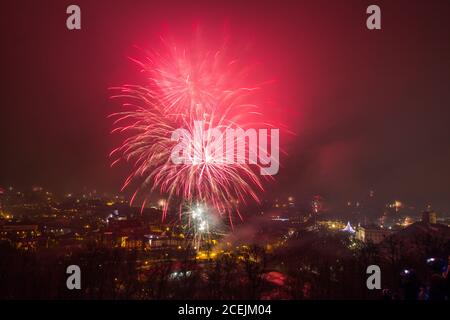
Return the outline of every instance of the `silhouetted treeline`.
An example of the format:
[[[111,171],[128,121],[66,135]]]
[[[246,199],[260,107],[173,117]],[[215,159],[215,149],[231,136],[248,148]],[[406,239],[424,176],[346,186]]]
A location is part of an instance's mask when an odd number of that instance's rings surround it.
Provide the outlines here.
[[[209,260],[197,260],[193,251],[186,250],[183,257],[147,260],[141,251],[118,248],[107,248],[93,244],[80,252],[53,254],[44,252],[28,252],[14,249],[7,243],[0,243],[0,299],[6,299],[383,299],[449,299],[449,278],[442,267],[428,264],[429,256],[446,259],[450,251],[449,242],[429,237],[415,240],[414,251],[405,249],[405,243],[393,237],[380,245],[359,242],[340,233],[302,232],[271,250],[255,245],[219,255]],[[368,290],[366,286],[366,267],[373,264],[380,265],[383,290]],[[80,265],[82,290],[68,290],[66,286],[66,267],[72,264]]]

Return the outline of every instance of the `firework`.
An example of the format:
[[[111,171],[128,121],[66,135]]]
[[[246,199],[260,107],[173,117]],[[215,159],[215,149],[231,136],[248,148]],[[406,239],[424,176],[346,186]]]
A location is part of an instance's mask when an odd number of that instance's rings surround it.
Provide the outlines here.
[[[211,233],[219,234],[221,228],[221,224],[216,214],[212,214],[213,209],[204,204],[198,202],[193,204],[186,204],[183,211],[181,222],[187,238],[191,240],[191,245],[193,249],[199,251],[203,248],[205,244],[211,241]]]
[[[263,190],[261,179],[255,172],[255,167],[261,167],[257,164],[237,163],[226,162],[214,152],[215,146],[208,135],[212,128],[226,129],[236,127],[245,128],[255,125],[255,117],[260,116],[257,105],[251,101],[252,94],[258,87],[238,86],[246,72],[245,68],[236,68],[237,62],[233,60],[227,60],[224,51],[219,50],[213,53],[196,50],[179,49],[175,46],[166,46],[162,52],[150,53],[144,61],[135,60],[147,76],[148,82],[143,86],[125,85],[114,89],[120,92],[112,97],[123,99],[124,111],[110,115],[116,118],[114,131],[128,134],[122,145],[112,151],[110,156],[115,158],[113,165],[122,160],[133,163],[133,170],[123,184],[122,190],[133,185],[137,186],[131,200],[132,204],[136,198],[142,198],[142,210],[150,193],[157,191],[166,196],[163,212],[163,219],[172,203],[177,205],[181,219],[183,209],[182,203],[200,203],[211,207],[220,214],[228,214],[231,225],[233,212],[240,216],[238,205],[250,198],[259,202],[258,192]],[[172,134],[181,127],[187,133],[178,138],[184,140],[186,144],[194,146],[195,161],[175,164],[171,158],[172,151],[179,141],[174,141]],[[200,120],[206,133],[199,141],[195,139],[195,126]],[[197,230],[208,228],[202,221]],[[195,157],[195,151],[200,151],[201,157]],[[191,218],[195,220],[195,209]]]

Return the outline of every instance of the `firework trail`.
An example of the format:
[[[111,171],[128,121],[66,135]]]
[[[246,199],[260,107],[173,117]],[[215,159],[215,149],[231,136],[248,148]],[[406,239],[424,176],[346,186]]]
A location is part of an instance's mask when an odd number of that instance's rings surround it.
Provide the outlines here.
[[[236,60],[226,60],[225,47],[215,52],[202,52],[197,49],[182,49],[164,44],[165,50],[149,53],[144,61],[133,60],[138,64],[148,80],[145,85],[124,85],[114,89],[117,93],[111,98],[120,98],[125,111],[112,114],[115,119],[113,132],[122,132],[128,136],[120,146],[112,151],[110,156],[115,158],[113,165],[122,160],[133,164],[133,169],[123,184],[122,190],[133,185],[137,186],[130,202],[132,204],[137,198],[143,198],[142,209],[151,193],[157,191],[167,196],[163,211],[163,219],[166,215],[170,204],[178,205],[180,218],[183,210],[183,203],[201,203],[212,207],[220,214],[227,214],[232,225],[232,213],[240,216],[238,205],[250,198],[258,202],[258,192],[263,190],[261,179],[254,171],[259,168],[258,164],[251,166],[245,163],[228,163],[214,153],[214,141],[208,136],[211,128],[219,128],[224,134],[227,128],[239,127],[244,129],[261,123],[253,120],[260,115],[257,104],[251,103],[253,93],[259,88],[239,86],[248,70],[239,67]],[[179,128],[184,128],[188,134],[180,138],[188,145],[192,145],[201,150],[202,156],[195,161],[175,165],[171,159],[171,152],[178,142],[172,140],[172,133]],[[201,120],[205,130],[200,145],[194,139],[195,123]]]
[[[210,208],[204,204],[197,202],[195,203],[186,203],[183,209],[181,220],[184,231],[191,244],[191,247],[198,252],[204,247],[206,243],[210,243],[212,233],[223,235],[222,230],[223,226],[217,216],[217,215],[212,212],[215,209]]]

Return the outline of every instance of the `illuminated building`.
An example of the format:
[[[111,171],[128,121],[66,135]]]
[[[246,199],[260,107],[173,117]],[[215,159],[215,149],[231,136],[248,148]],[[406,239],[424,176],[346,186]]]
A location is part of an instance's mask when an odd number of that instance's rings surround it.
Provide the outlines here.
[[[148,239],[147,241],[148,245],[152,248],[174,248],[183,247],[186,245],[186,241],[182,238],[165,236],[166,235],[161,235],[150,234],[144,236]]]
[[[365,225],[367,226],[363,226],[359,227],[356,233],[356,238],[361,241],[364,242],[371,242],[375,244],[382,242],[382,241],[394,232],[393,230],[379,227],[375,225]]]
[[[136,236],[132,235],[134,236],[124,236],[120,237],[120,247],[125,248],[132,249],[136,249],[143,248],[144,240],[144,238],[140,236]]]

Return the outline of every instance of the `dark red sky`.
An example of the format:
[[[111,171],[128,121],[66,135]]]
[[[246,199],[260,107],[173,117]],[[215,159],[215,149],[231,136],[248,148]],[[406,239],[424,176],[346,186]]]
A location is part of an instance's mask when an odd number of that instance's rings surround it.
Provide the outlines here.
[[[108,87],[128,82],[139,83],[143,78],[125,57],[135,55],[134,44],[149,49],[158,35],[168,30],[176,36],[188,36],[194,24],[199,24],[212,37],[219,36],[224,25],[228,25],[232,40],[241,45],[247,45],[264,66],[267,74],[278,80],[272,93],[279,106],[276,111],[298,134],[288,147],[289,156],[281,158],[282,167],[276,182],[267,188],[304,196],[319,193],[333,200],[357,197],[373,189],[386,198],[397,198],[420,203],[430,202],[447,211],[450,207],[450,34],[450,1],[139,1],[41,1],[5,0],[0,2],[1,44],[0,185],[15,185],[25,187],[36,185],[67,191],[84,187],[110,191],[119,190],[125,169],[109,169],[108,153],[119,142],[118,138],[110,135],[111,121],[105,118],[118,107],[108,99]],[[370,31],[365,28],[366,6],[376,3],[382,8],[382,31]],[[74,2],[82,9],[82,31],[68,31],[65,26],[66,7]]]

